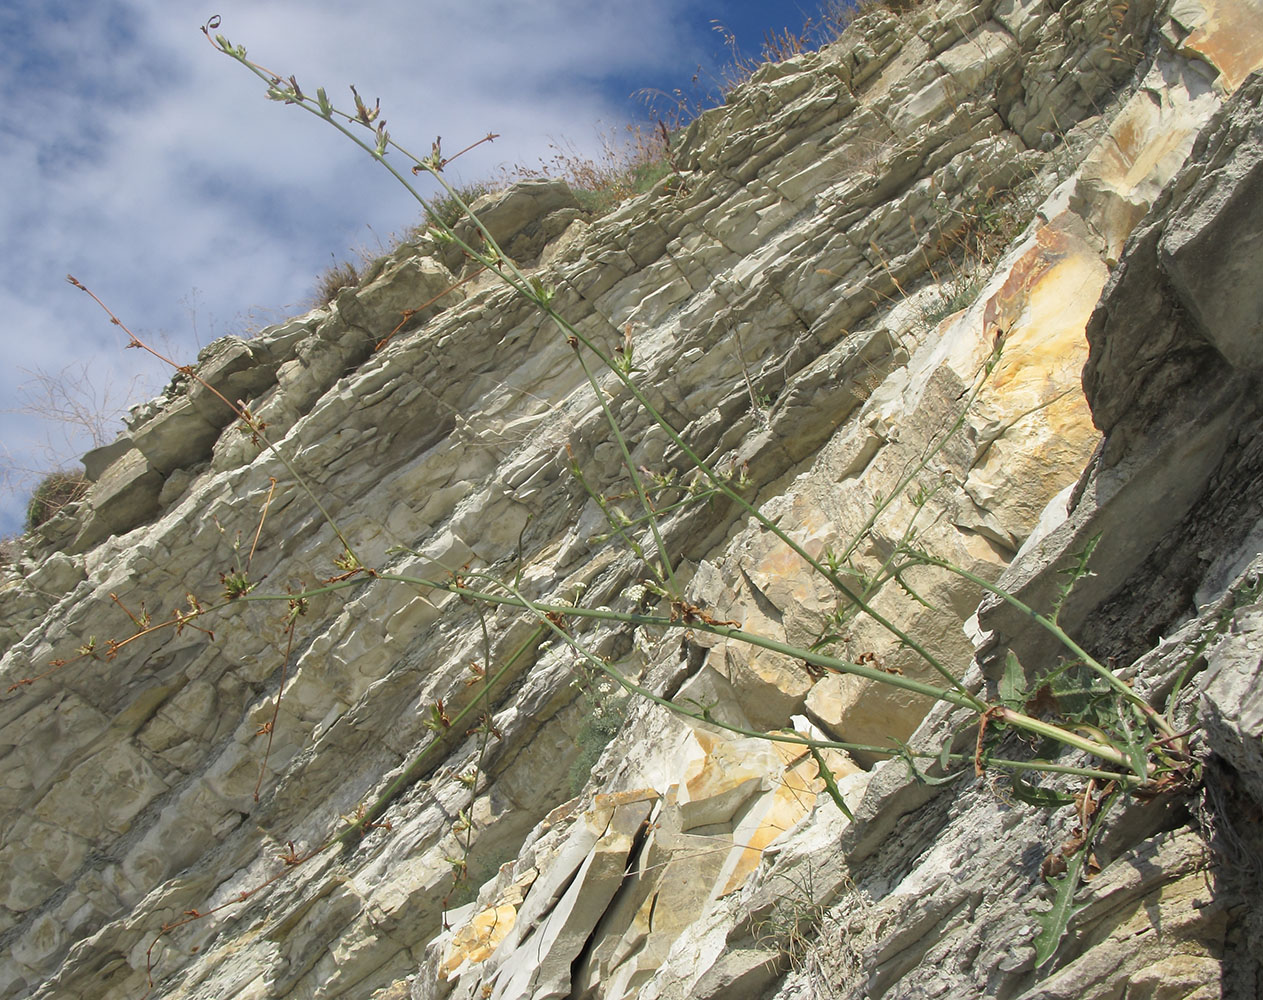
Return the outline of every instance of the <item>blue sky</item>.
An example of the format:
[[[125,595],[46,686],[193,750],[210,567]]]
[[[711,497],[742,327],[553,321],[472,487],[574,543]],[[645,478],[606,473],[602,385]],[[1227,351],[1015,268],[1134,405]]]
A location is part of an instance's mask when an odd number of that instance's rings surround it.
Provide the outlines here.
[[[162,367],[123,347],[125,338],[87,298],[64,282],[70,272],[94,290],[128,324],[185,364],[215,337],[259,328],[307,308],[319,273],[333,262],[384,242],[418,218],[408,194],[341,137],[309,115],[265,100],[260,82],[208,44],[198,28],[211,13],[222,15],[221,32],[275,72],[294,74],[307,92],[321,85],[342,104],[352,83],[370,102],[379,96],[393,138],[423,150],[437,134],[451,151],[493,130],[502,138],[458,161],[457,178],[470,181],[548,156],[552,141],[595,154],[602,133],[615,134],[645,110],[632,91],[679,88],[713,90],[729,58],[715,20],[732,30],[746,54],[756,55],[765,29],[800,28],[821,4],[687,0],[484,0],[462,5],[411,0],[211,0],[208,8],[181,0],[5,0],[0,6],[0,248],[0,345],[0,536],[20,531],[26,495],[44,470],[74,463],[93,442],[73,412],[68,422],[36,418],[23,410],[49,409],[48,385],[79,386],[60,406],[74,411],[110,409],[151,396],[168,378]],[[112,421],[103,432],[111,440],[120,425]]]

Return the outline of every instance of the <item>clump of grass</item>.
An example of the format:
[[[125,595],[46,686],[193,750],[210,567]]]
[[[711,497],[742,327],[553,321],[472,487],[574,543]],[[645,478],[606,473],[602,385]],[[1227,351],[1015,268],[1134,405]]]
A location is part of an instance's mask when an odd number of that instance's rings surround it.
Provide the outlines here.
[[[473,183],[455,186],[455,196],[445,191],[439,195],[430,199],[422,222],[409,231],[409,236],[415,237],[433,225],[451,228],[466,215],[460,203],[471,204],[478,198],[494,190],[499,186],[487,181],[477,181]]]
[[[33,530],[49,520],[68,505],[77,501],[85,495],[90,485],[82,473],[62,470],[51,473],[42,480],[36,488],[27,506],[26,519],[26,531]]]
[[[742,51],[735,34],[719,20],[711,20],[712,28],[720,37],[729,54],[728,63],[715,74],[706,72],[699,64],[688,87],[673,88],[670,92],[649,88],[638,91],[634,95],[643,101],[652,119],[665,123],[665,128],[673,135],[706,110],[722,105],[732,91],[745,82],[764,64],[784,61],[802,53],[812,51],[837,40],[859,11],[878,6],[910,5],[916,0],[868,0],[858,6],[845,0],[829,0],[815,18],[807,18],[798,30],[787,27],[765,30],[757,54],[749,55]]]
[[[977,297],[985,280],[982,272],[975,271],[968,273],[959,273],[949,280],[938,283],[932,300],[922,307],[920,318],[925,327],[933,327],[947,317],[969,306]]]
[[[569,141],[550,142],[551,155],[532,167],[518,166],[505,173],[505,183],[527,178],[555,178],[568,182],[584,211],[594,215],[603,215],[621,202],[647,191],[659,180],[674,170],[670,158],[670,137],[664,125],[656,131],[643,125],[629,125],[621,142],[607,132],[601,136],[601,150],[595,157],[582,153]]]
[[[330,305],[344,287],[353,287],[359,285],[360,275],[357,266],[350,261],[335,262],[318,277],[314,299],[316,306]]]

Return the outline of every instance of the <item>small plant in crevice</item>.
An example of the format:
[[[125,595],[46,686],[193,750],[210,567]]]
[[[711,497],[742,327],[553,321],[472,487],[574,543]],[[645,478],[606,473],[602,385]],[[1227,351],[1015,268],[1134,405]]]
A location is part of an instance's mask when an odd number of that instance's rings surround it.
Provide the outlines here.
[[[103,378],[88,365],[71,363],[56,371],[19,369],[25,378],[16,390],[12,406],[0,410],[37,420],[46,430],[30,456],[15,455],[0,441],[0,490],[22,498],[28,508],[23,530],[31,530],[30,514],[34,513],[42,524],[66,503],[67,487],[74,479],[85,481],[79,497],[90,485],[72,463],[87,450],[108,445],[117,434],[128,407],[139,399],[147,380],[138,375],[126,380]],[[32,495],[46,489],[55,484],[56,502],[29,508]]]
[[[582,209],[594,217],[604,215],[623,201],[649,191],[656,182],[672,171],[669,138],[665,132],[639,125],[627,126],[625,137],[620,141],[607,133],[601,135],[600,150],[596,155],[584,154],[571,143],[559,140],[550,143],[551,154],[547,159],[541,158],[537,166],[519,166],[504,173],[503,182],[505,186],[517,180],[539,178],[563,179],[571,188]]]
[[[787,955],[795,972],[807,983],[811,996],[834,996],[839,984],[860,981],[865,977],[866,954],[883,930],[875,916],[873,902],[866,893],[860,891],[849,877],[843,879],[840,898],[835,898],[827,908],[818,903],[813,892],[803,892],[795,883],[795,901],[812,920],[806,927],[807,934],[789,942],[794,947]],[[810,888],[814,880],[812,872],[808,869],[805,884]],[[805,906],[797,900],[805,900]]]
[[[317,306],[330,304],[335,300],[342,289],[348,287],[355,287],[361,282],[358,267],[351,261],[335,262],[320,275],[314,295],[314,301]]]
[[[589,667],[581,666],[582,679],[576,682],[582,694],[583,720],[574,737],[577,754],[569,769],[567,782],[570,794],[574,796],[581,792],[605,749],[622,728],[629,696],[603,673],[597,673]]]
[[[795,971],[810,970],[813,964],[811,960],[817,938],[828,933],[825,923],[830,921],[829,908],[820,898],[812,868],[808,865],[798,877],[782,872],[775,873],[770,883],[783,887],[777,894],[770,912],[754,921],[752,927],[755,943],[761,947],[771,949]]]
[[[937,259],[946,263],[949,272],[942,276],[933,264],[927,262],[927,268],[936,284],[937,298],[922,309],[922,320],[928,326],[965,307],[975,299],[998,262],[1002,252],[1015,241],[1028,224],[1035,208],[1014,191],[997,192],[993,186],[983,193],[950,207],[943,199],[934,199],[935,219],[930,250]]]
[[[32,531],[49,520],[63,509],[83,498],[86,494],[91,484],[82,473],[73,471],[58,471],[48,475],[37,486],[27,506],[26,517],[26,531]]]
[[[837,40],[853,19],[855,8],[844,0],[830,0],[821,6],[816,16],[806,18],[799,29],[784,27],[767,29],[763,32],[756,55],[748,55],[742,48],[734,32],[718,19],[711,19],[711,28],[728,54],[727,62],[716,71],[707,71],[699,64],[687,87],[675,87],[670,92],[655,88],[641,89],[634,94],[645,106],[651,118],[659,123],[664,131],[674,136],[705,111],[723,104],[730,93],[750,79],[760,67],[812,51]]]
[[[430,199],[423,213],[424,220],[410,231],[410,235],[419,235],[425,232],[432,226],[437,226],[440,230],[453,227],[466,215],[463,205],[471,204],[480,197],[495,189],[493,185],[487,182],[475,182],[464,185],[456,185],[455,194],[442,193]]]

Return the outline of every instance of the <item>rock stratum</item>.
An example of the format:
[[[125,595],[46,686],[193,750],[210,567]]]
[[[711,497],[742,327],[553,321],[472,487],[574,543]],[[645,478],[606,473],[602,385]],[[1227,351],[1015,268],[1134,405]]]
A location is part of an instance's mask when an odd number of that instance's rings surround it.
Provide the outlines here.
[[[863,13],[836,44],[762,69],[679,138],[672,176],[602,219],[585,217],[563,184],[530,182],[482,202],[481,217],[515,263],[557,290],[552,305],[592,341],[630,351],[634,380],[696,452],[740,482],[744,496],[814,557],[834,556],[865,588],[873,613],[837,618],[837,595],[782,541],[725,498],[689,498],[690,466],[610,371],[594,371],[602,404],[567,342],[535,308],[484,274],[452,289],[466,264],[429,237],[402,247],[329,305],[247,340],[223,339],[133,418],[118,442],[85,457],[92,492],[32,534],[1,583],[3,828],[0,840],[0,996],[54,998],[779,998],[1253,998],[1263,993],[1261,887],[1263,550],[1263,5],[1256,0],[943,0]],[[719,620],[801,647],[829,635],[834,654],[911,678],[933,677],[881,615],[951,666],[966,690],[993,696],[1010,652],[1036,680],[1066,656],[1034,619],[971,580],[929,564],[889,580],[890,555],[912,537],[923,550],[1048,611],[1074,555],[1099,540],[1058,621],[1148,699],[1173,697],[1201,765],[1196,785],[1115,804],[1096,829],[1093,864],[1056,952],[1037,969],[1034,939],[1054,893],[1041,868],[1070,837],[1082,809],[1025,804],[1000,770],[933,784],[877,752],[809,751],[732,731],[783,731],[856,744],[973,752],[963,710],[686,625]],[[622,457],[600,404],[619,421],[635,464],[662,485],[660,531],[685,597],[668,607],[595,498],[630,512]],[[649,692],[695,710],[693,719],[621,690],[528,612],[470,601],[444,588],[455,579],[544,602],[676,617],[670,629],[573,616],[564,622],[575,642]],[[256,590],[176,629],[169,609],[210,608],[246,567]],[[254,440],[203,383],[247,404],[276,447]],[[849,813],[824,788],[823,761]]]

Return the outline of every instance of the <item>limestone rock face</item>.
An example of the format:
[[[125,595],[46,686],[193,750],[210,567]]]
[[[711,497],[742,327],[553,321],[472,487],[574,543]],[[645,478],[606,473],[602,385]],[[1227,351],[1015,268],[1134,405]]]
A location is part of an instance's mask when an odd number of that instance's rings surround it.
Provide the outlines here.
[[[566,182],[554,179],[534,179],[520,182],[505,191],[485,194],[472,207],[482,224],[499,246],[513,259],[526,264],[534,262],[546,245],[564,232],[568,225],[581,217],[580,204]],[[481,241],[481,234],[469,219],[457,223],[457,233],[468,242]],[[457,267],[463,260],[460,248],[452,247],[444,254],[449,266]]]
[[[576,352],[549,317],[429,237],[401,247],[330,304],[252,339],[220,341],[131,420],[119,441],[86,457],[91,494],[38,529],[1,579],[0,998],[659,998],[1252,996],[1263,946],[1255,832],[1263,798],[1257,679],[1263,509],[1259,396],[1263,12],[1256,1],[944,0],[865,11],[833,46],[763,68],[680,136],[674,176],[602,218],[582,221],[572,193],[552,181],[521,185],[478,203],[489,231],[581,336],[622,366],[679,440],[585,347]],[[993,771],[925,784],[891,750],[971,760],[979,730],[964,711],[883,677],[995,699],[1011,653],[1033,682],[1066,653],[1027,613],[987,592],[995,580],[1031,608],[1052,609],[1067,565],[1097,536],[1088,574],[1057,606],[1060,625],[1195,732],[1201,784],[1112,806],[1093,849],[1100,873],[1075,896],[1065,935],[1038,969],[1034,943],[1053,894],[1040,869],[1072,835],[1076,809],[1028,805]],[[766,522],[697,474],[681,441]],[[650,532],[627,467],[649,491],[656,530]],[[821,669],[823,655],[863,666],[864,676]],[[1049,780],[1069,797],[1085,787],[1070,773]],[[244,431],[225,398],[267,426]]]

